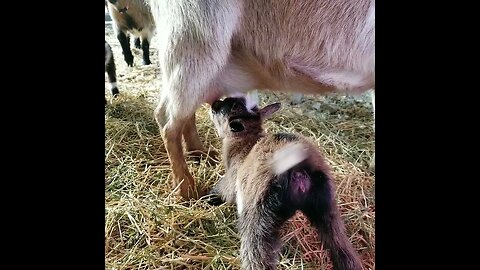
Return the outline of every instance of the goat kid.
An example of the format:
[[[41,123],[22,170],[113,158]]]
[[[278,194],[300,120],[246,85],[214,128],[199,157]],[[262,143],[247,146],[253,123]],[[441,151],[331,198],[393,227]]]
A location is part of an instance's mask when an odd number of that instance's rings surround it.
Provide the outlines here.
[[[212,198],[209,202],[216,205],[223,202],[236,203],[239,217],[238,226],[241,239],[240,255],[242,270],[275,269],[280,251],[279,233],[280,227],[300,209],[319,233],[324,245],[329,251],[335,270],[361,270],[361,263],[345,232],[345,228],[336,204],[333,186],[333,179],[328,166],[316,146],[305,137],[295,134],[280,133],[271,135],[265,134],[261,123],[281,107],[279,103],[272,104],[260,109],[256,106],[250,108],[244,98],[227,98],[222,101],[215,101],[212,105],[211,115],[218,135],[223,141],[223,159],[226,173],[211,191]]]
[[[154,34],[155,28],[155,23],[148,3],[144,0],[108,0],[108,6],[109,12],[112,18],[113,28],[122,48],[124,59],[128,66],[133,66],[134,58],[130,46],[130,40],[127,34],[129,33],[135,36],[135,46],[140,49],[141,47],[143,54],[143,64],[147,65],[151,64],[149,52],[150,42]]]

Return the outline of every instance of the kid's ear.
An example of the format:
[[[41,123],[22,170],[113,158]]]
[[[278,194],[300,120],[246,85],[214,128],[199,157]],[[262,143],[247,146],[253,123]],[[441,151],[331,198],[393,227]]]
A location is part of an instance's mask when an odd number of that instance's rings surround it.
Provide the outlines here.
[[[263,119],[267,119],[271,117],[271,115],[280,109],[281,105],[281,103],[275,103],[268,105],[263,108],[259,111],[261,116]]]

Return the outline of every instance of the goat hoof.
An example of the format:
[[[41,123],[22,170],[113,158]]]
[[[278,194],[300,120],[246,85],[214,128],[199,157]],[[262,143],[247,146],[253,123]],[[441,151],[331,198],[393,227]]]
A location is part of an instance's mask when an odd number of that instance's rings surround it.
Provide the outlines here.
[[[124,57],[125,61],[129,67],[132,67],[133,65],[133,55],[127,55]]]
[[[119,91],[118,88],[114,87],[116,88],[114,88],[111,90],[112,94],[113,97],[117,97],[119,95]]]
[[[181,181],[183,179],[185,179],[181,185],[177,192],[177,195],[181,196],[184,200],[189,200],[194,199],[196,200],[203,196],[207,193],[206,191],[196,186],[193,177],[189,175],[188,176],[187,175],[179,179],[176,180],[180,180],[177,183]]]
[[[221,195],[218,191],[215,186],[211,188],[210,189],[205,195],[205,196],[201,198],[207,203],[212,206],[218,206],[224,203],[224,201],[221,196]]]
[[[206,197],[204,198],[207,203],[212,206],[218,206],[224,203],[224,202],[221,196],[213,189],[211,189],[206,195]]]

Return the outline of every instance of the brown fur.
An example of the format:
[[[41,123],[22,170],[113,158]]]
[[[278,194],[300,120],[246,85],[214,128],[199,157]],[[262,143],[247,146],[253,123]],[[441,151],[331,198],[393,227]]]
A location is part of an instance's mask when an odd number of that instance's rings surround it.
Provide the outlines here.
[[[223,139],[223,158],[225,166],[225,175],[213,189],[212,194],[219,194],[227,203],[237,203],[239,218],[238,224],[241,238],[241,246],[240,257],[242,264],[242,269],[276,269],[278,255],[280,247],[278,232],[285,221],[292,217],[296,210],[302,210],[317,229],[322,237],[323,243],[330,251],[334,269],[361,270],[361,263],[345,232],[345,228],[336,204],[333,188],[333,180],[329,167],[315,145],[308,138],[295,134],[265,134],[262,127],[262,121],[267,118],[277,109],[271,106],[249,113],[241,104],[241,99],[237,99],[232,108],[228,110],[228,105],[220,105],[219,101],[212,105],[213,111],[213,119],[218,133]],[[296,170],[301,171],[306,168],[310,172],[311,182],[311,190],[303,194],[286,194],[292,187],[293,180],[284,180],[290,176],[289,172],[278,175],[272,167],[272,162],[275,153],[292,142],[301,144],[306,150],[307,159],[296,165]],[[259,116],[255,117],[238,118],[246,115]],[[315,177],[320,171],[321,179]],[[217,108],[223,106],[223,111]]]

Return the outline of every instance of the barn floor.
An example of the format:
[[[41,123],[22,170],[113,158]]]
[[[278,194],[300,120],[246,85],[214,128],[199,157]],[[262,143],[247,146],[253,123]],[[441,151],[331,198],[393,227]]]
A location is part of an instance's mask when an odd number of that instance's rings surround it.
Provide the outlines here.
[[[239,240],[235,226],[236,216],[235,206],[227,205],[212,207],[200,201],[181,202],[171,193],[169,163],[153,113],[161,86],[157,78],[160,72],[155,48],[151,48],[152,65],[142,66],[141,51],[132,47],[134,58],[134,67],[126,67],[119,43],[115,37],[110,23],[106,22],[105,28],[106,38],[114,52],[120,96],[112,100],[107,80],[105,76],[105,95],[109,103],[105,112],[105,255],[106,269],[239,269]],[[332,168],[336,183],[337,200],[351,240],[362,258],[364,269],[375,269],[375,176],[368,166],[374,151],[373,115],[369,94],[353,97],[331,97],[307,96],[305,103],[293,106],[289,104],[289,95],[274,93],[261,93],[261,105],[280,101],[284,107],[265,125],[269,132],[297,132],[312,138],[322,150]],[[311,231],[302,215],[297,215],[285,226],[282,238],[286,241],[280,260],[279,269],[332,269],[327,254],[318,243],[318,236]],[[211,187],[223,173],[221,163],[209,167],[203,160],[199,164],[188,160],[189,168],[200,186]],[[197,113],[197,124],[202,141],[209,146],[219,151],[220,145],[204,105]]]

